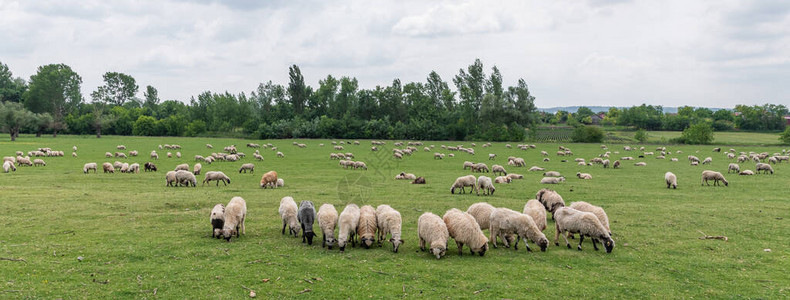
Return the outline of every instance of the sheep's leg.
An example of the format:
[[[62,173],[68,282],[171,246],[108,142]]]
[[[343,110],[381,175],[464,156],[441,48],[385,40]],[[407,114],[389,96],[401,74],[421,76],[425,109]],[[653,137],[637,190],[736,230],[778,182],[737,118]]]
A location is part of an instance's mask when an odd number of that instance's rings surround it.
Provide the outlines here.
[[[456,241],[456,243],[458,251],[459,256],[461,256],[462,255],[463,243]]]
[[[562,235],[565,240],[566,244],[566,246],[570,249],[571,247],[569,241],[568,241],[566,236],[564,235]]]
[[[555,246],[559,246],[559,236],[561,232],[561,231],[558,225],[555,222],[555,236],[554,240]]]
[[[528,239],[526,237],[522,240],[524,240],[524,242],[526,249],[528,252],[532,252],[531,248],[530,248],[528,243]],[[519,237],[520,239],[520,236]]]
[[[577,248],[580,252],[582,249],[581,245],[584,239],[584,235],[580,233],[580,237],[579,246],[578,244]],[[570,248],[570,245],[567,246]]]
[[[227,185],[227,180],[224,180],[223,178],[223,182],[226,187]]]
[[[489,231],[490,235],[489,240],[494,248],[498,248],[496,238],[498,234],[498,228],[493,226],[489,226]]]
[[[282,234],[283,236],[285,233],[286,223],[287,222],[283,221]]]
[[[500,231],[499,234],[499,236],[502,241],[505,248],[510,248],[510,246],[505,234],[504,231]]]
[[[324,248],[326,244],[326,235],[324,234],[322,234],[322,239],[323,237],[322,244],[322,248]]]
[[[598,251],[599,249],[596,244],[597,239],[595,238],[591,238],[594,248],[595,251]]]
[[[242,233],[246,235],[246,228],[245,224],[246,218],[246,213],[245,216],[242,217],[241,225],[242,231]]]
[[[304,224],[301,224],[302,234],[302,242],[305,243],[306,241],[305,229]]]
[[[421,236],[419,239],[419,246],[421,251],[425,251],[425,241]]]

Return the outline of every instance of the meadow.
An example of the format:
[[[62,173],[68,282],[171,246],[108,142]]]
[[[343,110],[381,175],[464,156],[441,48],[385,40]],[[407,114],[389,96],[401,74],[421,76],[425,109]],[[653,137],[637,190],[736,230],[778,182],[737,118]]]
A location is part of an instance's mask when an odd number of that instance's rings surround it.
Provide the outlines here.
[[[261,298],[463,298],[790,298],[790,250],[790,202],[786,199],[790,182],[790,163],[777,164],[773,175],[740,176],[726,173],[729,161],[724,154],[710,151],[715,146],[666,146],[680,162],[645,157],[646,167],[633,167],[634,161],[623,161],[622,169],[604,169],[599,166],[578,166],[572,158],[590,159],[604,152],[598,144],[564,144],[576,154],[565,162],[554,154],[560,144],[542,143],[525,152],[498,142],[485,149],[477,142],[476,155],[442,150],[439,145],[468,145],[472,142],[424,142],[437,148],[397,160],[391,157],[393,141],[371,153],[369,140],[361,140],[361,145],[345,145],[346,150],[368,164],[369,170],[345,170],[329,157],[331,140],[251,140],[208,138],[85,136],[34,137],[23,135],[16,142],[0,141],[1,156],[46,147],[67,152],[65,157],[45,157],[45,167],[21,167],[15,172],[0,175],[0,191],[3,215],[0,236],[0,298],[188,298],[246,298],[252,289]],[[449,208],[465,209],[480,200],[519,211],[544,186],[558,191],[567,202],[586,201],[606,208],[616,244],[613,252],[595,251],[587,238],[581,251],[568,248],[551,244],[546,252],[492,248],[484,256],[458,255],[453,241],[440,261],[418,248],[416,221],[424,211],[443,215]],[[340,212],[346,204],[388,204],[402,213],[404,245],[394,254],[389,243],[369,249],[347,247],[345,253],[321,248],[320,235],[312,246],[301,243],[302,239],[280,234],[281,222],[277,211],[281,197],[333,204]],[[165,187],[165,172],[184,162],[193,165],[193,156],[211,154],[205,143],[214,144],[213,152],[233,143],[248,156],[240,162],[217,162],[203,166],[203,171],[224,171],[232,180],[229,186]],[[509,172],[526,175],[510,184],[497,184],[494,196],[453,195],[448,191],[455,178],[470,173],[461,166],[465,160],[504,165],[510,155],[525,158],[528,168],[506,167]],[[209,212],[216,202],[225,204],[235,195],[247,201],[246,235],[228,242],[210,237]],[[103,157],[120,143],[142,155],[121,161],[145,163],[151,150],[159,151],[158,172],[131,174],[83,174],[82,165],[88,162],[112,162],[118,159]],[[563,173],[567,182],[549,186],[538,184],[542,174],[526,171],[532,164]],[[721,171],[729,181],[729,187],[700,186],[700,172],[705,169]],[[272,150],[260,149],[265,161],[253,162],[248,142],[275,144],[286,156],[278,159]],[[286,186],[275,190],[259,188],[260,175],[276,169]],[[416,185],[392,179],[402,171],[426,177],[427,185]],[[158,144],[181,144],[182,159],[168,158]],[[732,146],[736,151],[782,152],[782,146]],[[711,166],[689,166],[685,156],[714,157]],[[679,188],[667,189],[662,176],[669,170],[678,175]],[[639,151],[624,151],[622,145],[611,144],[612,158],[639,155]],[[238,174],[238,167],[247,161],[256,164],[255,174]],[[728,236],[728,241],[698,239],[705,234]],[[433,152],[452,153],[456,156],[434,161]],[[576,172],[592,173],[593,180],[577,180]],[[545,235],[553,242],[554,222],[550,220]],[[540,149],[551,153],[549,162],[543,162]],[[754,163],[741,163],[741,169],[754,169]],[[292,141],[308,144],[303,150],[292,145]],[[72,146],[78,146],[76,159],[70,156]],[[488,161],[488,153],[498,154],[496,160]],[[660,145],[645,145],[650,152]]]

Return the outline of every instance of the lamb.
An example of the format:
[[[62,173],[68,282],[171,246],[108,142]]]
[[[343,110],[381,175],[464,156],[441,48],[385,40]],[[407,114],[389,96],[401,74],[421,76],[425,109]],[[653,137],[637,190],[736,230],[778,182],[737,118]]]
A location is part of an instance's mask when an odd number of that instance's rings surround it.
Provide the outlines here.
[[[537,199],[531,199],[524,205],[523,213],[528,215],[532,218],[536,225],[539,230],[541,231],[545,230],[547,226],[547,222],[546,211],[542,204]]]
[[[177,184],[175,175],[176,171],[170,171],[166,173],[166,186],[176,186]]]
[[[225,186],[231,182],[231,181],[227,175],[220,171],[208,171],[210,172],[206,172],[205,177],[202,183],[202,186],[208,183],[210,184],[211,181],[216,181],[216,185],[217,187],[219,182],[223,182]]]
[[[276,183],[275,186],[276,187],[283,187],[284,185],[284,180],[282,178],[278,178]]]
[[[323,236],[322,247],[327,247],[330,251],[337,240],[334,237],[334,233],[338,220],[338,213],[332,204],[323,204],[319,209],[317,215],[319,226],[321,230]]]
[[[592,179],[592,175],[588,173],[581,173],[577,172],[576,176],[580,179]]]
[[[376,209],[376,216],[378,228],[378,243],[380,247],[388,234],[390,234],[390,238],[389,240],[393,246],[393,252],[397,253],[400,245],[404,243],[401,235],[402,219],[400,213],[388,205],[379,205]]]
[[[562,176],[559,172],[555,171],[548,171],[543,173],[543,176],[548,177],[560,177]]]
[[[193,168],[193,174],[196,175],[200,175],[200,174],[202,170],[202,165],[200,163],[196,163]]]
[[[760,171],[763,171],[764,174],[767,174],[769,171],[771,175],[772,174],[775,172],[770,164],[762,163],[757,163],[755,169],[757,173],[760,173]]]
[[[225,219],[224,220],[225,207],[221,204],[216,204],[213,208],[210,215],[210,222],[212,225],[212,237],[220,238],[221,237]]]
[[[89,173],[90,170],[94,170],[94,173],[97,173],[97,168],[98,168],[96,163],[86,163],[85,165],[84,163],[83,171],[85,174]]]
[[[377,227],[377,220],[376,213],[373,207],[369,205],[366,205],[360,208],[360,215],[357,230],[357,235],[360,239],[360,243],[367,249],[375,242],[375,235]]]
[[[401,172],[400,174],[395,176],[395,179],[398,180],[415,180],[417,176],[411,173],[407,173]]]
[[[312,245],[312,239],[316,236],[313,230],[313,225],[316,218],[316,213],[314,205],[311,201],[300,201],[297,217],[298,220],[301,225],[302,233],[302,241],[304,244],[306,241],[308,245]]]
[[[667,189],[669,189],[671,187],[675,189],[677,188],[677,178],[675,174],[671,172],[666,172],[665,175],[665,181],[667,185]]]
[[[555,191],[545,188],[538,191],[535,198],[542,204],[547,211],[552,213],[552,220],[555,220],[553,215],[555,211],[561,207],[565,207],[565,203],[562,197]]]
[[[468,187],[472,187],[472,190],[475,190],[476,184],[476,179],[474,175],[468,175],[466,176],[458,177],[455,181],[453,185],[451,187],[451,194],[454,194],[455,189],[461,188],[463,194],[464,192],[465,194],[465,187],[470,186]]]
[[[157,169],[156,165],[151,162],[146,162],[144,165],[144,171],[152,171],[156,172],[157,170]]]
[[[503,166],[499,165],[493,165],[492,167],[492,171],[494,174],[501,173],[503,174],[501,175],[507,175],[507,173]]]
[[[512,180],[519,179],[523,179],[524,177],[524,176],[519,174],[513,173],[509,174],[506,176]]]
[[[753,171],[749,170],[744,170],[740,172],[739,171],[739,175],[754,175],[755,173]]]
[[[594,214],[596,217],[607,231],[609,235],[612,235],[611,231],[608,217],[605,211],[601,207],[593,205],[587,202],[582,201],[572,202],[569,207],[577,210],[583,212],[588,212]],[[573,236],[570,232],[569,236]],[[595,237],[593,240],[597,240]]]
[[[598,250],[595,240],[601,240],[605,248],[607,253],[611,253],[614,247],[614,241],[606,228],[601,223],[594,213],[584,212],[568,207],[563,207],[556,210],[556,218],[555,227],[556,231],[554,241],[555,245],[559,246],[559,237],[562,232],[575,233],[579,233],[580,237],[580,241],[577,249],[582,251],[581,244],[585,236],[591,237],[595,250]],[[566,236],[562,235],[566,242],[567,247],[571,248]]]
[[[267,185],[272,184],[272,185],[276,184],[278,178],[277,177],[277,172],[275,171],[270,171],[262,175],[262,177],[260,183],[260,187],[265,189]]]
[[[492,181],[490,177],[484,176],[479,176],[477,180],[477,194],[479,197],[479,192],[482,188],[484,191],[484,195],[488,194],[489,195],[493,195],[494,191],[495,193],[495,188]]]
[[[701,185],[707,184],[709,186],[708,180],[714,180],[714,186],[719,185],[719,181],[723,182],[725,186],[728,186],[728,182],[720,172],[717,172],[709,170],[706,170],[702,172],[702,183]]]
[[[511,182],[511,178],[507,176],[499,176],[494,179],[494,183],[509,183]]]
[[[469,214],[454,208],[449,210],[444,214],[443,219],[448,231],[449,236],[455,240],[459,255],[462,255],[463,246],[465,244],[469,247],[472,254],[476,253],[483,257],[488,248],[488,240],[473,217]]]
[[[497,208],[490,214],[490,241],[494,247],[497,247],[496,238],[500,237],[507,248],[509,248],[509,244],[505,237],[505,233],[512,233],[517,235],[519,239],[524,239],[527,250],[531,252],[531,249],[527,243],[527,239],[531,240],[540,247],[541,251],[545,251],[548,245],[548,240],[545,235],[541,232],[531,216],[511,210],[507,208]],[[514,245],[514,249],[518,250],[518,239]]]
[[[11,170],[12,171],[16,171],[16,167],[14,165],[11,161],[5,161],[3,164],[3,169],[5,173],[7,173]]]
[[[565,178],[563,177],[545,177],[541,179],[540,183],[543,184],[558,184],[565,181]]]
[[[183,186],[188,187],[191,183],[192,187],[196,187],[196,180],[197,182],[195,175],[188,171],[182,170],[178,170],[180,171],[175,171],[175,177],[178,183]]]
[[[413,184],[426,184],[426,181],[424,177],[419,177],[415,179],[412,183]]]
[[[728,173],[730,173],[730,171],[735,171],[735,173],[739,173],[740,172],[740,168],[738,164],[734,163],[730,163],[728,166]]]
[[[225,220],[223,226],[222,234],[226,241],[230,242],[231,237],[235,234],[238,239],[240,236],[239,228],[241,230],[241,234],[246,234],[245,222],[247,211],[246,201],[242,198],[237,196],[232,198],[225,209],[224,218]],[[189,172],[184,170],[188,174],[192,174]]]
[[[41,159],[36,159],[33,161],[33,165],[36,166],[46,166],[46,163]]]
[[[247,163],[240,166],[239,173],[242,173],[242,171],[246,174],[248,170],[251,173],[255,172],[254,171],[254,164],[250,163]]]
[[[446,254],[448,239],[449,241],[449,233],[445,222],[438,216],[430,212],[426,212],[421,215],[418,220],[418,227],[419,245],[421,250],[425,252],[426,244],[430,247],[430,253],[439,259]]]
[[[180,164],[175,167],[174,171],[185,170],[183,171],[188,171],[189,169],[189,168],[188,164]]]
[[[281,198],[280,206],[278,210],[281,217],[283,226],[282,229],[282,233],[284,236],[286,225],[287,225],[289,229],[289,233],[296,237],[298,236],[298,229],[299,227],[297,219],[297,213],[298,209],[296,204],[293,198],[289,196]]]
[[[339,217],[339,230],[337,243],[341,253],[342,252],[350,239],[353,247],[356,243],[355,237],[358,225],[360,213],[360,210],[358,206],[354,204],[348,204],[341,213]]]

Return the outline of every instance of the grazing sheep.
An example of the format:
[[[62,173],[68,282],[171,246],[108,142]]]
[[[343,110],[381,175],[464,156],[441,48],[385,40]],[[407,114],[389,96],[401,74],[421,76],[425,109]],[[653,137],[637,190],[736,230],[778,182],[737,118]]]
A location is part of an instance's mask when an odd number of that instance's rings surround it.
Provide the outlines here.
[[[233,197],[226,207],[224,215],[225,220],[223,226],[222,235],[229,243],[231,238],[235,234],[238,239],[240,237],[240,233],[246,235],[246,231],[245,224],[247,209],[246,203],[244,199],[240,197]],[[191,173],[185,171],[186,173],[191,174]]]
[[[365,163],[361,161],[357,161],[353,163],[354,168],[357,169],[362,169],[366,170],[368,169]]]
[[[200,163],[196,163],[194,166],[193,170],[193,174],[196,175],[200,175],[200,174],[202,170],[202,165]]]
[[[180,164],[175,167],[174,171],[184,170],[185,171],[189,171],[189,165],[187,164]]]
[[[220,238],[222,234],[222,230],[224,226],[224,217],[225,207],[221,204],[216,204],[213,208],[210,215],[210,222],[212,225],[212,238],[217,237],[215,238]]]
[[[769,171],[771,175],[772,174],[775,172],[770,164],[762,163],[757,163],[755,169],[757,173],[760,173],[760,171],[763,171],[764,174],[767,174]]]
[[[208,171],[210,172],[206,172],[205,177],[202,183],[202,186],[206,184],[207,182],[210,186],[210,181],[216,181],[216,185],[217,187],[219,182],[223,182],[225,186],[231,182],[231,181],[227,175],[220,171]]]
[[[337,241],[334,237],[334,233],[338,220],[338,213],[332,204],[323,204],[319,209],[317,215],[319,226],[321,230],[323,236],[322,247],[326,247],[331,250],[333,246]]]
[[[490,226],[489,218],[495,207],[488,203],[484,202],[478,202],[470,205],[466,212],[472,216],[475,220],[481,230],[487,230]]]
[[[602,161],[603,166],[604,168],[608,168],[610,164],[610,160],[608,159],[606,159]]]
[[[276,183],[275,186],[276,188],[283,187],[284,185],[284,179],[280,178],[278,178]]]
[[[489,172],[489,169],[487,165],[483,163],[476,163],[478,164],[474,164],[471,169],[473,173],[474,172]]]
[[[159,157],[157,153],[155,152],[157,151],[152,151],[150,154],[150,158],[154,159],[158,159]]]
[[[178,183],[182,186],[188,187],[191,183],[192,187],[196,187],[196,180],[197,182],[195,175],[188,171],[182,170],[178,170],[180,171],[175,171],[175,176]]]
[[[413,184],[426,184],[426,181],[424,177],[419,177],[415,179],[412,183]]]
[[[532,166],[528,171],[534,172],[535,171],[543,171],[546,169],[536,166]]]
[[[177,184],[175,175],[176,171],[170,171],[166,173],[166,186],[176,186]]]
[[[276,154],[276,156],[280,158],[284,158],[284,154],[283,153],[278,151]]]
[[[130,164],[126,163],[122,163],[120,168],[119,169],[120,172],[123,173],[128,173]]]
[[[581,173],[577,172],[576,176],[580,179],[592,179],[592,175],[588,173]]]
[[[95,172],[93,173],[97,173],[97,168],[98,168],[96,163],[86,163],[83,168],[83,172],[86,174],[91,170],[92,170]]]
[[[548,171],[543,173],[543,176],[548,177],[558,177],[562,176],[559,172],[555,171]]]
[[[276,184],[278,178],[277,175],[278,175],[276,171],[270,171],[262,175],[262,177],[260,183],[260,187],[265,189],[267,185],[271,184],[274,185]]]
[[[493,160],[495,159],[497,155],[495,154],[489,154],[489,160]]]
[[[302,233],[302,242],[312,246],[312,239],[316,236],[313,230],[313,225],[316,218],[316,213],[315,208],[312,202],[306,200],[300,202],[297,217],[298,220],[301,225]]]
[[[388,205],[379,205],[376,209],[376,216],[378,228],[378,243],[380,247],[389,233],[390,237],[389,241],[393,244],[393,252],[397,253],[400,245],[404,243],[401,235],[402,219],[400,213]]]
[[[451,187],[451,194],[454,194],[455,189],[461,188],[463,194],[464,192],[465,194],[465,187],[470,186],[468,187],[472,187],[472,191],[476,189],[476,179],[474,175],[468,175],[466,176],[458,177],[455,181],[453,185]],[[471,190],[470,193],[471,195]]]
[[[46,166],[46,163],[41,159],[36,159],[33,161],[33,165],[36,166]]]
[[[139,173],[139,163],[134,163],[128,166],[126,173]]]
[[[430,253],[439,259],[446,254],[448,239],[449,241],[449,233],[446,225],[442,218],[430,212],[426,212],[421,215],[418,220],[418,228],[419,244],[421,251],[425,251],[426,247],[426,243],[430,248]]]
[[[469,161],[465,161],[463,164],[463,168],[465,171],[468,167],[471,170],[474,165],[475,164]]]
[[[714,180],[714,186],[719,185],[719,181],[723,182],[725,186],[728,186],[728,182],[720,172],[710,171],[712,170],[706,170],[702,172],[702,182],[701,186],[706,184],[709,186],[708,180]]]
[[[497,247],[496,240],[498,236],[503,242],[505,246],[509,248],[509,243],[505,237],[505,233],[509,233],[517,235],[519,239],[524,239],[525,245],[528,251],[532,251],[527,242],[528,239],[531,240],[540,247],[541,251],[545,251],[548,245],[548,240],[545,235],[541,232],[531,216],[511,210],[507,208],[497,208],[491,213],[489,230],[490,236],[490,241],[494,247]],[[514,245],[514,249],[518,250],[518,239]]]
[[[740,166],[738,164],[734,163],[730,163],[728,166],[728,173],[730,173],[730,171],[735,171],[735,173],[739,173],[740,171]]]
[[[449,210],[444,214],[443,219],[448,231],[449,236],[455,240],[459,255],[462,255],[463,246],[465,244],[469,247],[472,254],[476,253],[483,257],[488,248],[488,239],[483,233],[473,216],[467,213],[454,208]]]
[[[506,176],[512,180],[519,179],[524,179],[524,176],[520,174],[512,173],[511,173]]]
[[[547,220],[546,211],[542,204],[537,199],[531,199],[524,205],[523,213],[529,215],[533,220],[537,226],[537,228],[541,231],[545,230],[547,226]]]
[[[541,179],[540,183],[543,184],[558,184],[565,181],[565,178],[563,177],[545,177]]]
[[[377,220],[376,213],[373,207],[369,205],[366,205],[360,208],[359,216],[359,220],[357,230],[357,235],[360,239],[360,243],[367,249],[375,242],[375,237],[377,226]]]
[[[753,171],[749,170],[744,170],[739,172],[739,175],[754,175],[755,173]]]
[[[166,155],[168,158],[172,158],[172,153],[171,152],[167,152]]]
[[[248,170],[251,173],[255,172],[254,171],[254,164],[250,163],[247,163],[240,166],[239,173],[243,173],[241,172],[247,173]]]
[[[501,173],[503,174],[501,175],[507,175],[507,173],[503,166],[499,165],[493,165],[492,167],[492,171],[494,174]]]
[[[348,204],[341,213],[339,217],[339,227],[338,238],[337,242],[341,252],[343,252],[349,240],[350,240],[354,247],[356,243],[355,237],[358,225],[360,213],[360,210],[358,206],[354,204]]]
[[[157,169],[156,165],[151,162],[146,162],[144,165],[144,171],[152,171],[156,172],[157,170]]]
[[[597,239],[601,241],[605,248],[607,253],[611,253],[614,247],[614,240],[612,239],[608,229],[603,225],[597,216],[593,213],[580,211],[569,207],[558,208],[555,214],[555,230],[556,228],[554,243],[559,247],[559,236],[563,233],[568,233],[573,234],[578,233],[580,236],[580,242],[576,249],[582,250],[581,245],[585,236],[592,238],[592,242],[595,250],[599,250],[596,244]],[[562,235],[566,242],[567,247],[571,248],[566,236]]]
[[[613,168],[616,169],[618,169],[620,166],[620,162],[621,161],[617,160],[613,163]]]
[[[403,172],[398,175],[395,176],[395,179],[398,180],[414,180],[418,177],[417,176],[411,173],[405,173]]]
[[[286,225],[287,225],[289,229],[289,233],[296,237],[298,236],[299,224],[298,226],[297,214],[298,208],[293,198],[289,196],[286,196],[281,199],[280,205],[278,211],[281,217],[283,226],[282,229],[282,233],[284,236]]]
[[[16,167],[14,165],[11,161],[4,161],[3,165],[3,169],[5,173],[8,173],[10,171],[16,171]]]
[[[646,162],[637,162],[639,163],[635,163],[634,166],[646,166]]]
[[[393,152],[393,157],[397,159],[402,159],[403,157],[401,153],[396,153],[398,152],[394,153]]]
[[[509,183],[511,182],[511,178],[507,176],[499,176],[494,179],[494,183]]]
[[[674,189],[678,188],[677,187],[677,178],[675,174],[671,172],[666,172],[665,175],[665,180],[668,190],[671,186]]]
[[[710,157],[706,157],[702,162],[703,165],[708,164],[710,164],[712,162],[712,158]]]
[[[491,178],[486,176],[479,176],[477,180],[477,194],[479,197],[479,192],[482,188],[484,191],[483,195],[491,195],[495,192],[495,188],[494,186]]]
[[[545,188],[538,191],[535,197],[544,207],[547,211],[552,213],[552,220],[555,220],[553,215],[555,211],[561,207],[565,207],[565,203],[562,197],[555,191]]]

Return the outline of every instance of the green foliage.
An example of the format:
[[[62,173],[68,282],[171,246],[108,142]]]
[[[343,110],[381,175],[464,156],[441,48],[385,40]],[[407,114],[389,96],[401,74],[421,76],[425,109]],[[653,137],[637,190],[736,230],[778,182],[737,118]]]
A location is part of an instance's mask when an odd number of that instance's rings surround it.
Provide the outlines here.
[[[137,120],[133,123],[133,134],[139,136],[154,136],[158,135],[159,131],[157,127],[157,120],[150,116],[139,116]]]
[[[674,141],[687,144],[710,144],[714,138],[713,129],[710,123],[705,122],[701,122],[693,125],[683,131],[679,139]]]
[[[24,95],[24,99],[25,107],[35,113],[41,113],[48,112],[54,117],[54,129],[56,135],[58,130],[62,129],[59,124],[64,118],[68,114],[76,110],[82,102],[82,96],[80,88],[82,82],[82,78],[68,66],[64,64],[51,64],[38,67],[37,74],[31,75],[29,83],[29,88]]]
[[[27,89],[27,85],[25,81],[21,78],[14,78],[12,73],[6,64],[0,62],[0,102],[8,101],[11,102],[22,102],[22,96]]]
[[[20,129],[36,121],[36,116],[31,112],[23,107],[22,104],[14,102],[0,102],[0,124],[10,135],[11,141],[15,141],[20,132]]]
[[[103,75],[104,85],[98,87],[96,91],[92,92],[91,96],[94,102],[101,102],[116,105],[123,105],[134,97],[139,88],[134,78],[126,74],[117,72],[107,72]],[[156,94],[153,95],[155,98]]]
[[[205,122],[201,120],[196,120],[191,122],[190,122],[186,130],[186,135],[194,137],[205,132],[207,127]]]
[[[734,130],[735,126],[734,122],[726,120],[720,119],[713,122],[712,125],[715,131],[729,131]]]
[[[781,130],[785,128],[785,121],[783,116],[788,115],[788,111],[787,107],[783,105],[766,104],[761,106],[757,105],[752,106],[742,105],[736,105],[735,110],[741,114],[735,118],[735,123],[738,128],[744,130]]]
[[[605,135],[603,131],[600,127],[596,126],[592,126],[578,125],[574,130],[571,138],[573,142],[588,143],[599,143],[603,141]]]
[[[646,141],[648,137],[647,132],[647,131],[643,129],[639,129],[635,132],[634,137],[634,139],[641,143]]]
[[[790,145],[790,126],[788,126],[780,135],[779,140],[785,145]]]

